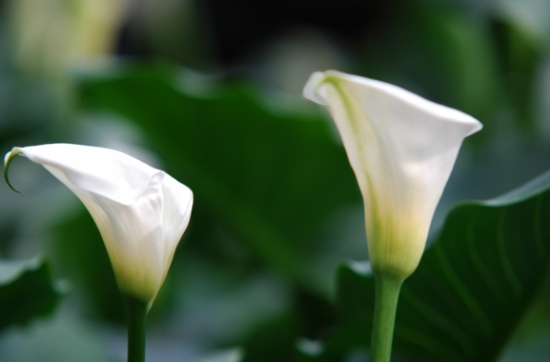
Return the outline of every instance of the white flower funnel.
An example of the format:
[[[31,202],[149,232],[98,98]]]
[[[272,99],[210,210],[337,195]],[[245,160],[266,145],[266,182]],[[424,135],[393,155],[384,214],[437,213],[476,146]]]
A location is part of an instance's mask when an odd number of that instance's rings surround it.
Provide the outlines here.
[[[327,107],[337,126],[364,199],[369,254],[374,271],[382,271],[403,279],[415,270],[422,255],[433,215],[454,164],[463,139],[482,128],[481,123],[467,114],[429,101],[394,85],[378,81],[334,71],[312,73],[304,89],[304,97]]]
[[[97,225],[105,243],[116,277],[119,287],[123,293],[149,303],[155,298],[165,278],[178,243],[189,223],[193,201],[193,195],[190,189],[162,171],[153,168],[121,152],[103,148],[66,144],[50,144],[30,147],[16,147],[5,156],[5,175],[8,166],[14,156],[20,154],[43,166],[77,195],[89,211]]]

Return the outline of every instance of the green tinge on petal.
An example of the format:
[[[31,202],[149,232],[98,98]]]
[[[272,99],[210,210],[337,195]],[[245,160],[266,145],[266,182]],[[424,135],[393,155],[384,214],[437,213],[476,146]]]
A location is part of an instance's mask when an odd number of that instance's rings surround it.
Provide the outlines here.
[[[8,173],[9,167],[11,163],[15,157],[16,156],[23,153],[19,150],[20,149],[14,148],[12,151],[7,154],[6,154],[4,162],[4,178],[8,186],[15,192],[23,196],[23,193],[16,189],[10,182],[8,177]]]

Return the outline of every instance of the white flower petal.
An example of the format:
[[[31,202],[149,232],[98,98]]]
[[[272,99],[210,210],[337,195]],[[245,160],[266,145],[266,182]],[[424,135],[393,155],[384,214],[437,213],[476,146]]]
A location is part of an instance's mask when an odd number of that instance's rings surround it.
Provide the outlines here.
[[[165,241],[164,246],[165,250],[164,255],[164,265],[170,266],[177,245],[189,223],[193,204],[193,195],[190,189],[180,183],[167,174],[163,184],[164,206],[163,219],[164,239]],[[166,277],[167,269],[163,273],[162,281]]]
[[[162,171],[157,170],[121,152],[102,148],[64,144],[54,144],[20,148],[15,148],[6,156],[6,160],[19,153],[42,165],[77,195],[89,211],[97,225],[106,245],[120,289],[125,293],[146,301],[152,301],[156,295],[165,278],[177,245],[189,222],[193,200],[192,191]]]
[[[433,214],[452,169],[462,142],[465,137],[481,129],[481,124],[472,117],[461,112],[429,101],[403,89],[383,82],[332,71],[314,73],[304,88],[304,97],[327,106],[337,126],[364,199],[369,253],[374,269],[385,269],[405,277],[414,271],[422,254]]]
[[[136,159],[121,152],[104,148],[67,144],[51,144],[46,145],[18,148],[13,149],[21,152],[32,161],[43,165],[67,186],[72,185],[76,188],[94,193],[117,201],[121,203],[130,204],[134,201],[144,185],[157,170]]]

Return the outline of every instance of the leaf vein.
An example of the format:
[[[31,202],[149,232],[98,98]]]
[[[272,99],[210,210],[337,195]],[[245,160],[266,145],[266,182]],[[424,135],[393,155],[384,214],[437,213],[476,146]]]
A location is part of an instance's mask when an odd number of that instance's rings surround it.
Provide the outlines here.
[[[482,331],[485,336],[489,336],[492,331],[492,325],[490,320],[476,300],[472,295],[458,275],[454,270],[447,257],[443,248],[436,248],[437,252],[438,260],[441,266],[445,276],[454,287],[456,292],[463,303],[477,322]]]
[[[522,295],[523,289],[519,280],[514,270],[507,251],[505,243],[504,226],[504,222],[506,213],[506,209],[502,209],[499,215],[499,218],[497,226],[497,238],[498,244],[497,253],[499,257],[503,269],[503,273],[506,279],[512,288],[513,294],[516,300]]]

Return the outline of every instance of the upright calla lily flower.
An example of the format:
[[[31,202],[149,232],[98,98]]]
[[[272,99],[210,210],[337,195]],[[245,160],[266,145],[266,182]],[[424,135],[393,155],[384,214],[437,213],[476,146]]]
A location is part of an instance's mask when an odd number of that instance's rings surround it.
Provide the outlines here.
[[[120,290],[126,295],[150,304],[155,297],[165,278],[178,243],[189,223],[193,201],[193,195],[190,189],[162,171],[153,168],[138,160],[118,151],[103,148],[66,144],[51,144],[31,147],[16,147],[5,156],[5,176],[8,167],[14,156],[21,154],[44,167],[76,194],[86,207],[97,224],[109,254]]]
[[[335,71],[313,73],[304,88],[304,97],[327,107],[336,124],[364,199],[367,235],[370,258],[374,271],[380,270],[403,280],[415,270],[423,252],[433,214],[452,169],[462,142],[465,137],[481,129],[481,123],[467,114],[429,101],[399,87],[378,81]]]

